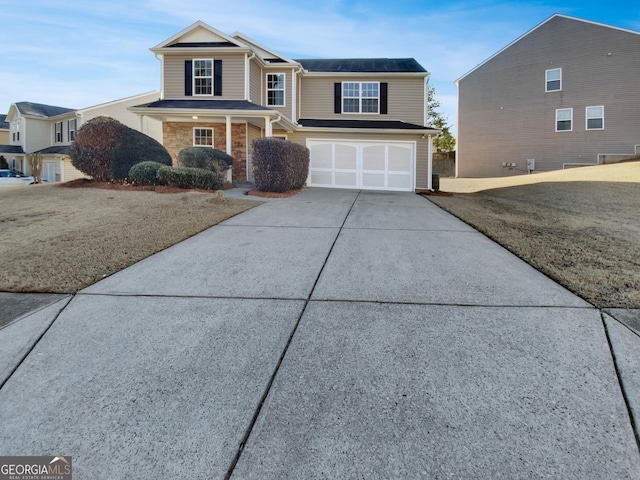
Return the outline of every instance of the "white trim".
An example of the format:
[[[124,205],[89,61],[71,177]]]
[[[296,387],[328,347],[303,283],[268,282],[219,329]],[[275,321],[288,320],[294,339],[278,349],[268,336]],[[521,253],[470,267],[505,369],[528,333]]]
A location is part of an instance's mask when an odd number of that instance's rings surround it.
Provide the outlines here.
[[[345,80],[341,82],[341,114],[368,115],[380,115],[380,107],[381,97],[380,86],[381,82],[377,81],[353,81]],[[344,104],[345,98],[355,99],[356,97],[345,97],[344,92],[344,88],[345,84],[359,84],[359,94],[358,98],[359,102],[359,111],[355,112],[351,111],[345,113]],[[362,112],[362,102],[366,99],[377,99],[377,111],[373,112]],[[362,85],[365,84],[377,84],[377,97],[363,97],[363,92]]]
[[[265,106],[270,107],[275,107],[282,108],[286,107],[286,88],[287,74],[284,72],[265,72],[264,76],[266,84],[265,97]],[[269,89],[269,75],[281,75],[284,77],[283,84],[283,89]],[[269,91],[283,91],[283,105],[270,104],[268,95]]]
[[[560,108],[555,110],[555,132],[561,133],[565,132],[569,132],[573,131],[573,108]],[[569,120],[571,123],[571,128],[569,129],[563,130],[559,130],[558,127],[558,121],[567,121],[565,120],[559,120],[558,117],[558,112],[560,112],[561,111],[568,111],[571,113],[571,117]]]
[[[247,47],[235,39],[212,27],[202,21],[196,21],[196,22],[170,37],[149,50],[153,51],[162,49],[170,45],[176,43],[177,40],[194,30],[198,28],[202,28],[219,37],[237,46],[233,48],[237,52],[237,47]]]
[[[192,58],[192,96],[196,97],[213,96],[215,88],[214,87],[215,72],[214,71],[214,63],[215,63],[213,58]],[[211,89],[211,93],[201,94],[203,93],[196,93],[196,74],[195,73],[196,69],[195,62],[211,62],[211,77],[210,75],[211,83],[210,87]],[[197,78],[202,79],[210,78],[207,76],[198,76]]]
[[[553,92],[562,91],[562,68],[561,67],[557,68],[549,69],[545,70],[545,93],[548,93]],[[559,71],[560,75],[559,79],[558,80],[548,80],[548,73],[554,71]],[[548,88],[549,84],[550,81],[559,81],[560,85],[558,89],[555,89],[551,90]]]
[[[417,153],[417,141],[413,140],[393,140],[333,138],[306,138],[306,147],[310,148],[311,144],[326,144],[328,143],[332,145],[332,155],[335,155],[335,143],[358,145],[359,153],[356,162],[356,186],[343,186],[335,185],[335,167],[334,165],[329,169],[324,168],[317,171],[332,172],[332,184],[330,188],[341,188],[371,190],[400,191],[416,191]],[[411,185],[409,189],[405,189],[389,188],[388,181],[388,166],[385,164],[385,188],[363,187],[362,182],[362,174],[367,173],[362,167],[361,149],[363,145],[370,145],[372,144],[381,144],[387,146],[385,150],[385,157],[388,161],[388,145],[411,145],[411,171],[406,173],[411,174],[410,183]],[[307,181],[307,185],[312,186],[318,186],[328,188],[329,185],[311,183],[311,176],[312,170],[310,165],[309,174]]]
[[[208,147],[215,148],[215,131],[213,127],[195,126],[197,127],[193,127],[192,134],[192,146],[197,147]],[[212,141],[211,145],[204,145],[196,144],[196,130],[210,130],[211,132],[211,141]]]
[[[596,105],[592,106],[586,106],[585,109],[585,130],[588,131],[593,131],[604,130],[605,128],[605,110],[603,105]],[[594,119],[601,118],[602,122],[602,127],[596,128],[589,128],[588,123],[588,122],[590,118],[588,115],[588,109],[590,109],[591,108],[601,108],[602,110],[602,115],[599,117],[593,117],[590,119]]]

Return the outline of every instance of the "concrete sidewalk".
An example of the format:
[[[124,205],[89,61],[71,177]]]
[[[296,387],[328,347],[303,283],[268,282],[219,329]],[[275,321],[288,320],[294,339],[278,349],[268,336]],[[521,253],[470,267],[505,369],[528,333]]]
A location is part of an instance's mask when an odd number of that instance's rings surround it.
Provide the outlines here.
[[[629,412],[640,412],[640,338],[630,329],[565,290],[499,246],[418,195],[337,190],[308,189],[292,198],[269,201],[141,262],[39,312],[48,318],[27,329],[28,317],[0,330],[0,349],[10,339],[20,339],[24,347],[12,357],[0,395],[0,455],[71,455],[76,479],[244,478],[640,478],[640,456]]]

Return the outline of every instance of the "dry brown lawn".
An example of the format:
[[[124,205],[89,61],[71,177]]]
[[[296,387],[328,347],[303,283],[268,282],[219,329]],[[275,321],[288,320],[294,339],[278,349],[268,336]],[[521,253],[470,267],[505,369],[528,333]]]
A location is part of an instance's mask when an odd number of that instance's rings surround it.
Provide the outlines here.
[[[0,291],[13,292],[43,292],[72,293],[132,264],[260,203],[253,200],[217,198],[213,192],[181,191],[174,193],[160,193],[130,188],[120,190],[97,188],[69,188],[59,184],[0,188]]]
[[[539,270],[599,308],[640,308],[640,162],[586,167],[556,172],[496,179],[440,179],[441,191],[454,193],[449,196],[428,196],[432,201],[507,248]]]

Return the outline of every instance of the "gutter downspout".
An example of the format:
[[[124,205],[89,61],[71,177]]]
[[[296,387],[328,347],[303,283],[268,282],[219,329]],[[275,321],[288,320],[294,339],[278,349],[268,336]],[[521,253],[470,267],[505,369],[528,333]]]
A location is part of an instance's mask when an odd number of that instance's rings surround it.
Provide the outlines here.
[[[429,134],[427,138],[428,138],[428,163],[427,176],[428,174],[427,183],[427,189],[431,191],[433,190],[432,180],[433,174],[433,152],[432,139],[432,135]]]
[[[161,77],[160,100],[164,100],[164,57],[161,53],[160,55],[156,53],[155,58],[161,62]]]
[[[250,63],[252,59],[256,57],[256,53],[254,52],[249,56],[245,53],[245,98],[247,101],[251,101],[250,96]]]

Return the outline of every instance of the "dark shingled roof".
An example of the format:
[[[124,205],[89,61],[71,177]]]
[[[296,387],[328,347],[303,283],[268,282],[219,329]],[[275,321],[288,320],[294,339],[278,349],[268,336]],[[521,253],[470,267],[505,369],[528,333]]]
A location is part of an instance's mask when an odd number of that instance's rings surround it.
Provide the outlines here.
[[[9,121],[8,123],[6,120],[6,114],[0,114],[0,129],[9,129],[10,127]]]
[[[44,117],[42,118],[52,117],[75,111],[75,109],[41,104],[29,102],[17,102],[15,105],[21,114],[26,115]]]
[[[346,120],[340,119],[334,120],[312,119],[299,119],[298,123],[304,127],[327,128],[349,128],[372,129],[384,129],[407,130],[430,130],[432,128],[395,120]]]
[[[168,46],[167,48],[183,48],[204,47],[239,47],[235,44],[230,42],[180,42]]]
[[[146,104],[138,105],[137,108],[179,109],[191,109],[214,110],[270,110],[270,109],[245,100],[189,100],[160,100]]]
[[[54,146],[45,148],[34,153],[47,154],[59,154],[68,155],[70,150],[70,146],[68,145],[64,145],[60,146]]]
[[[24,152],[21,146],[17,145],[0,145],[0,154],[6,153],[9,154],[20,154],[24,153]]]
[[[397,59],[381,58],[361,58],[359,59],[296,59],[307,71],[314,72],[334,72],[365,73],[369,72],[386,73],[428,72],[414,59],[410,58]]]

